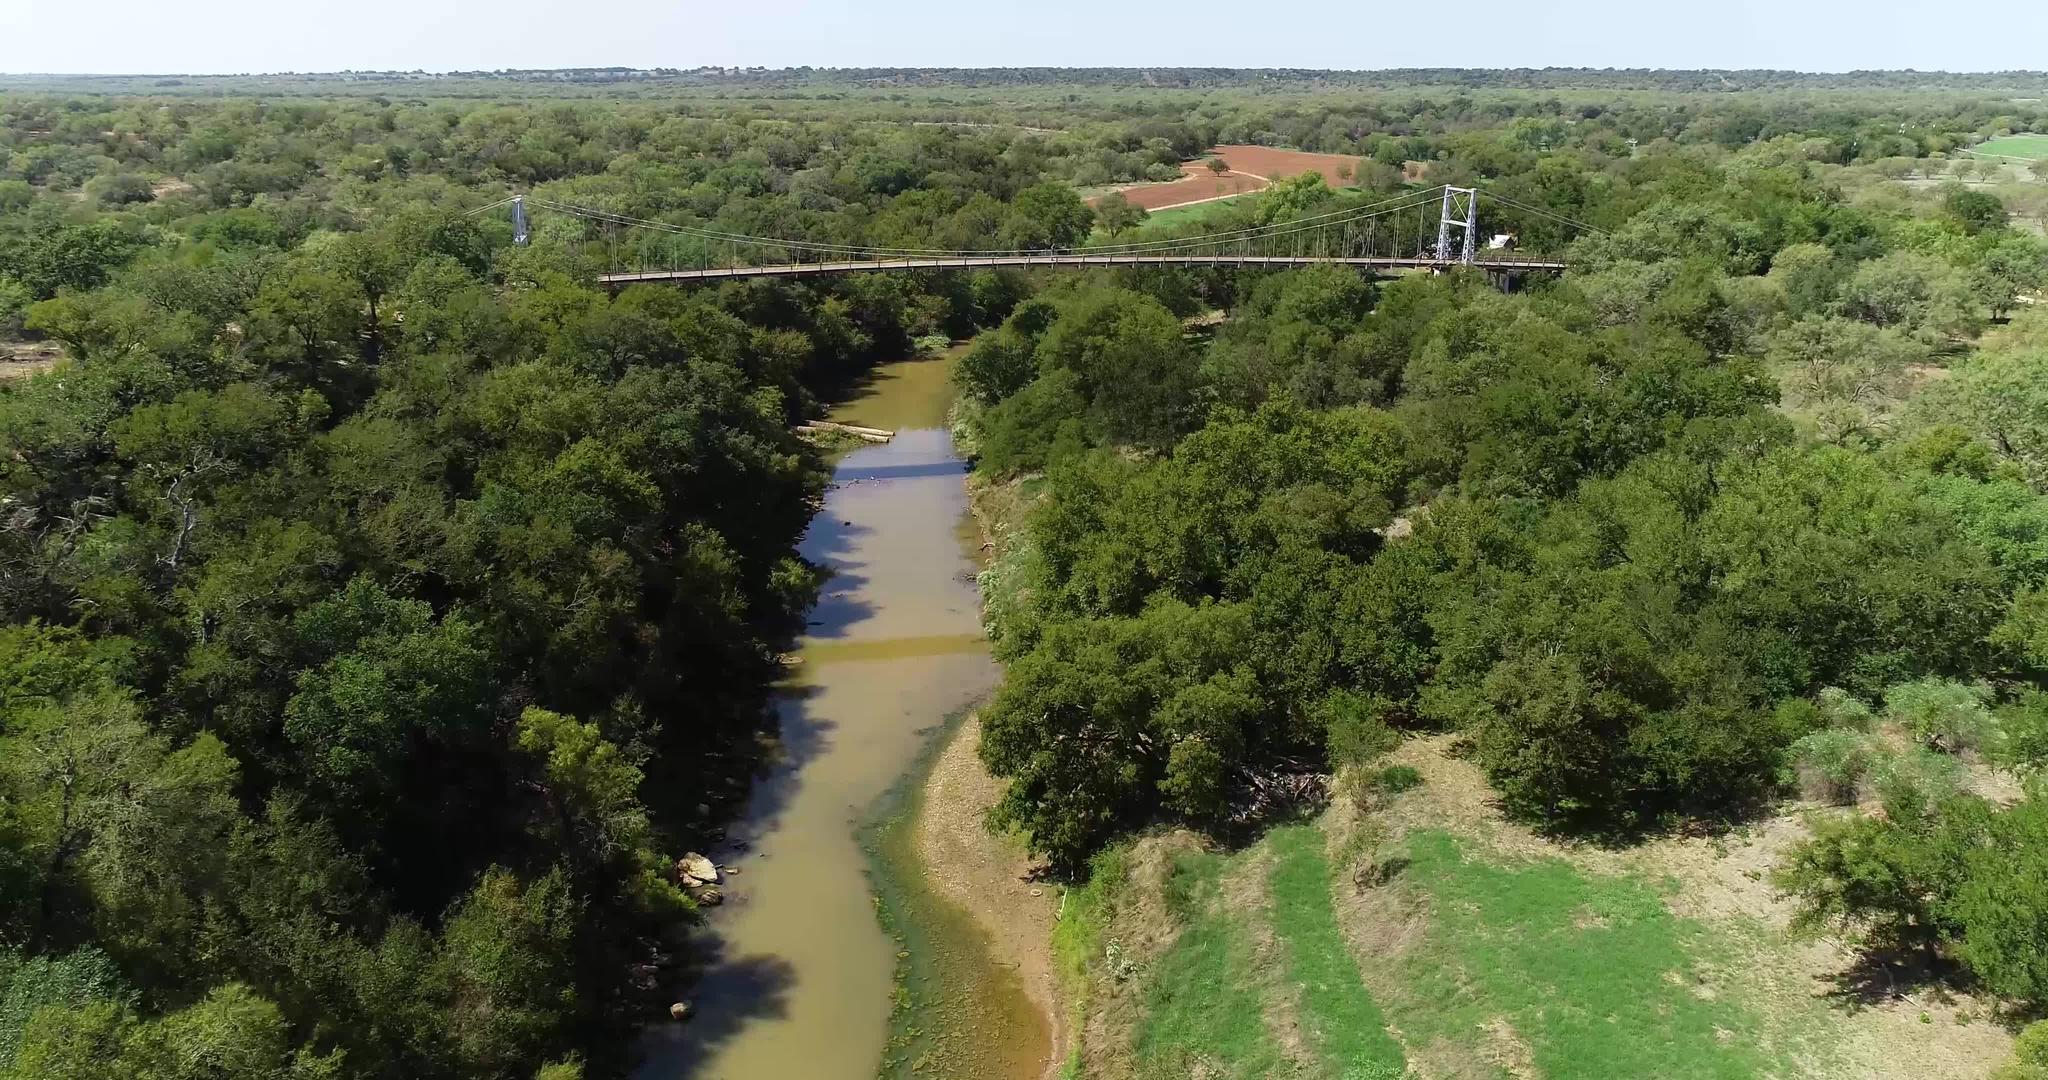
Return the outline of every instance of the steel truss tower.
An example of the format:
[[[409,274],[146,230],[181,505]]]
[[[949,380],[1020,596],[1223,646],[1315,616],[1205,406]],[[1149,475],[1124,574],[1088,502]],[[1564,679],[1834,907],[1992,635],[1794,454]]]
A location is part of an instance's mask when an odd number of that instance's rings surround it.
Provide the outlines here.
[[[1474,261],[1477,229],[1477,198],[1475,189],[1445,186],[1443,195],[1435,256],[1440,261],[1451,261],[1451,229],[1462,229],[1462,245],[1456,261],[1469,265]]]

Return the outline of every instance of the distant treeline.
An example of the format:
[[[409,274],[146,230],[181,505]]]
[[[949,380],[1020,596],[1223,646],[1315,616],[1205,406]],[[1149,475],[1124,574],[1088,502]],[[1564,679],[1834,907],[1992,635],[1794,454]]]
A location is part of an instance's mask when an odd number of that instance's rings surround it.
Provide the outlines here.
[[[751,89],[807,87],[920,87],[924,88],[1091,87],[1222,90],[1399,89],[1433,86],[1485,89],[1731,92],[1766,90],[1952,90],[2038,94],[2048,87],[2048,71],[1959,72],[1903,70],[1864,70],[1830,73],[1767,69],[1679,69],[1566,67],[1494,69],[1445,67],[1344,70],[1294,68],[1148,67],[848,68],[754,67],[647,68],[603,67],[438,72],[410,71],[234,74],[0,75],[0,87],[120,92],[187,87],[210,89],[363,83],[624,84]]]

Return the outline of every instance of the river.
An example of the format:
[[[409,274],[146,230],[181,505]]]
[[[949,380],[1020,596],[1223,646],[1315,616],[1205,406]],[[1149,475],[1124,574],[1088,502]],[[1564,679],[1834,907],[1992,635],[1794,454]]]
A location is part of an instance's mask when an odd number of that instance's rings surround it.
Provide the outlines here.
[[[824,504],[801,545],[804,556],[831,569],[778,706],[784,758],[757,787],[717,860],[738,867],[703,934],[704,975],[686,994],[696,1012],[690,1021],[653,1030],[640,1080],[868,1079],[874,1077],[887,1039],[898,946],[883,933],[855,828],[864,813],[910,766],[942,720],[987,693],[998,675],[981,632],[974,560],[961,535],[967,512],[963,465],[944,427],[954,353],[943,357],[885,365],[830,418],[897,430],[892,443],[860,447],[839,462]]]

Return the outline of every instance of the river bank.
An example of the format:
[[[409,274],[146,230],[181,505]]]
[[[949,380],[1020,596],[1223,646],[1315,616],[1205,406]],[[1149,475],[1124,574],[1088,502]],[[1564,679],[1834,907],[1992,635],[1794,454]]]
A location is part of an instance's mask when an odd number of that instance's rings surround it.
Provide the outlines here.
[[[1061,889],[1031,880],[1032,863],[1020,842],[988,832],[983,821],[1003,789],[975,756],[980,728],[972,710],[962,710],[934,731],[917,761],[876,805],[863,832],[876,888],[877,916],[898,947],[890,1039],[879,1075],[1040,1080],[1058,1075],[1068,1044],[1050,947]],[[966,481],[962,489],[967,503],[953,530],[962,556],[981,569],[998,546],[985,492]],[[919,416],[923,422],[943,423],[952,399],[948,385],[941,409]],[[930,378],[928,370],[891,373],[901,381]],[[912,394],[930,405],[936,394]]]
[[[967,513],[963,466],[942,423],[951,357],[885,365],[831,418],[897,430],[893,442],[856,448],[838,462],[826,500],[800,547],[806,558],[830,571],[778,700],[779,761],[758,781],[714,860],[738,871],[725,875],[723,905],[713,909],[689,951],[699,965],[677,988],[693,1018],[650,1031],[641,1076],[644,1080],[742,1080],[780,1076],[841,1080],[869,1080],[887,1045],[898,947],[878,926],[870,860],[854,834],[861,817],[918,757],[943,719],[987,694],[997,674],[981,629],[974,563],[957,538],[956,524]]]
[[[1040,866],[1018,836],[992,834],[984,823],[1005,785],[986,771],[978,756],[979,718],[971,712],[952,719],[881,808],[870,833],[884,920],[903,947],[899,954],[898,999],[883,1076],[937,1075],[1037,1080],[1059,1076],[1071,1052],[1066,995],[1056,972],[1052,941],[1066,890],[1037,878]],[[1015,485],[985,486],[968,480],[970,517],[962,521],[961,542],[986,566],[1001,554],[1026,505]]]
[[[987,937],[990,958],[997,967],[1011,972],[1034,1010],[1034,1040],[1019,1039],[1022,1050],[1037,1050],[1028,1060],[1036,1066],[1019,1069],[1015,1075],[1056,1076],[1065,1056],[1064,1014],[1050,946],[1063,889],[1036,881],[1037,861],[1031,858],[1018,838],[994,835],[984,825],[987,813],[1001,797],[1004,783],[988,773],[976,753],[980,732],[978,717],[970,715],[947,737],[928,774],[914,832],[918,854],[933,889],[971,916]]]
[[[982,827],[983,815],[1001,789],[973,754],[978,727],[971,712],[952,717],[935,735],[917,764],[879,805],[865,836],[874,868],[878,917],[899,948],[890,1041],[878,1075],[885,1077],[970,1077],[976,1080],[1037,1080],[1057,1074],[1062,1044],[1047,949],[1057,890],[1027,882],[1020,875],[1028,860]]]

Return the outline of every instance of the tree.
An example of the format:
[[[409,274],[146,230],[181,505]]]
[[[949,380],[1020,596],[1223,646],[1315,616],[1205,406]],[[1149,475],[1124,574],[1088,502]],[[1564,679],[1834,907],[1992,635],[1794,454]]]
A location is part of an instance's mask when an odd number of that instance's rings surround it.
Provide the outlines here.
[[[1782,290],[1786,312],[1795,317],[1824,313],[1833,303],[1850,270],[1849,261],[1839,258],[1832,249],[1817,243],[1789,245],[1773,256],[1767,279]]]
[[[440,963],[453,993],[449,1037],[462,1059],[489,1075],[502,1075],[521,1063],[544,1060],[560,1047],[563,1030],[576,1008],[573,949],[581,906],[563,874],[554,870],[525,886],[509,871],[494,867],[449,912]]]
[[[1219,178],[1231,171],[1231,167],[1223,158],[1216,156],[1210,156],[1205,161],[1205,167],[1215,176]]]
[[[1378,194],[1388,194],[1398,190],[1406,180],[1399,166],[1387,164],[1371,158],[1360,158],[1353,175],[1353,184],[1358,188]]]
[[[1639,708],[1621,694],[1604,689],[1570,658],[1526,656],[1503,662],[1488,675],[1484,689],[1487,711],[1478,728],[1479,758],[1507,805],[1519,814],[1565,820],[1600,808],[1610,799],[1618,782],[1625,783],[1616,767],[1624,754],[1629,731],[1643,721]]]
[[[2022,348],[1981,352],[1957,366],[1954,377],[1938,391],[1946,414],[1978,434],[1997,454],[2016,465],[2035,490],[2048,491],[2048,351]]]
[[[2002,319],[2013,309],[2019,296],[2037,291],[2048,284],[2048,244],[2029,236],[2013,236],[2000,242],[1984,255],[1977,269],[1978,292],[1994,319]]]
[[[0,246],[0,264],[10,263],[7,274],[25,285],[35,299],[49,299],[62,288],[89,289],[103,285],[117,267],[127,261],[143,243],[135,230],[123,222],[103,219],[84,224],[63,224],[53,217],[36,219],[10,251]]]
[[[1971,329],[1977,322],[1969,312],[1974,307],[1961,274],[1933,258],[1910,252],[1897,252],[1861,265],[1843,288],[1843,306],[1846,313],[1881,327],[1898,326],[1909,330],[1945,336]]]
[[[1102,620],[1061,624],[1038,648],[1016,661],[985,717],[980,754],[995,775],[1011,779],[995,817],[1026,830],[1032,846],[1065,866],[1074,865],[1120,828],[1136,822],[1167,803],[1201,816],[1212,812],[1222,793],[1220,772],[1245,734],[1245,700],[1227,687],[1243,675],[1232,675],[1245,626],[1243,610],[1229,607],[1195,608],[1169,603],[1136,620]]]
[[[304,757],[305,771],[335,808],[360,823],[380,820],[422,742],[459,745],[482,734],[489,664],[481,627],[455,614],[436,622],[427,604],[393,597],[368,577],[359,577],[334,596],[299,613],[294,630],[305,662],[284,712],[284,733]]]
[[[385,296],[398,285],[409,268],[391,242],[380,236],[362,233],[349,233],[337,237],[317,250],[316,259],[323,268],[337,277],[353,282],[366,300],[367,309],[363,322],[364,355],[367,362],[376,363],[381,353],[383,333],[379,308]]]
[[[1057,183],[1044,183],[1025,189],[1011,205],[1004,236],[1008,247],[1024,250],[1055,250],[1076,247],[1083,242],[1094,223],[1094,213],[1069,186]]]
[[[964,393],[983,404],[994,405],[1023,389],[1037,374],[1035,351],[1045,331],[1059,316],[1057,305],[1042,299],[1032,299],[1018,306],[996,332],[980,334],[956,368],[954,379]]]
[[[168,315],[160,308],[131,293],[109,290],[92,293],[67,292],[27,307],[23,325],[60,341],[75,360],[113,364],[128,360],[148,360],[196,367],[208,332],[202,320],[186,311]]]
[[[610,863],[621,868],[648,913],[675,916],[688,906],[666,877],[669,862],[654,845],[652,826],[637,793],[645,774],[618,746],[603,738],[597,726],[537,708],[527,708],[520,717],[518,735],[519,749],[541,760],[540,781],[560,830],[560,847],[591,871]]]
[[[1056,368],[1074,372],[1087,405],[1086,418],[1099,439],[1164,447],[1187,420],[1193,381],[1193,365],[1187,354],[1179,320],[1150,296],[1119,290],[1089,294],[1066,307],[1040,340],[1035,354],[1040,371]]]
[[[15,1064],[26,1028],[40,1010],[47,1008],[75,1010],[97,1003],[132,1006],[134,995],[114,962],[98,949],[89,947],[61,956],[25,956],[12,949],[0,954],[0,1077]]]
[[[294,1050],[279,1009],[244,986],[231,984],[214,989],[203,1000],[159,1019],[146,1020],[110,1003],[96,1003],[77,1008],[46,1008],[33,1016],[24,1033],[22,1048],[12,1071],[0,1075],[66,1080],[115,1075],[164,1080],[336,1080],[343,1074],[340,1055],[319,1056],[305,1048]]]
[[[2048,999],[2048,817],[2048,803],[2032,797],[1992,821],[1990,843],[1968,855],[1968,877],[1955,892],[1954,913],[1961,926],[1960,955],[1989,986],[2003,994],[2029,1001]]]
[[[102,205],[115,206],[152,201],[155,197],[154,189],[146,177],[133,174],[122,173],[96,179],[89,187],[89,191]]]
[[[1113,238],[1143,222],[1149,215],[1145,209],[1134,205],[1120,192],[1113,192],[1097,202],[1094,211],[1097,223]]]
[[[1932,950],[1960,929],[1958,917],[1964,909],[1954,903],[1959,890],[1966,889],[1981,848],[1996,828],[1990,806],[1974,796],[1955,796],[1921,813],[1883,819],[1861,815],[1818,823],[1813,836],[1797,845],[1772,876],[1775,887],[1798,901],[1793,925],[1810,933],[1836,927],[1852,930],[1865,940],[1878,945],[1904,944]]]
[[[1946,190],[1943,199],[1943,211],[1967,232],[1972,235],[1991,229],[2002,228],[2006,222],[2006,209],[1997,197],[1986,192],[1975,191],[1954,184]]]
[[[1784,373],[1782,384],[1786,405],[1810,412],[1824,440],[1843,445],[1872,433],[1886,408],[1896,400],[1908,365],[1924,356],[1926,351],[1897,330],[1832,316],[1809,315],[1767,337],[1767,361]]]

